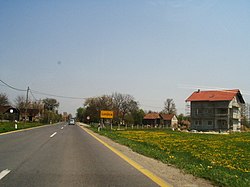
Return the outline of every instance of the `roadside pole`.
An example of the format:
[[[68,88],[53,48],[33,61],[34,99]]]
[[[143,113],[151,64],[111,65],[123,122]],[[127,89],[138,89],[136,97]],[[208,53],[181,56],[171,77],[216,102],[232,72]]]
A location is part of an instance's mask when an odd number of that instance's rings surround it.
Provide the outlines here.
[[[24,123],[26,124],[27,110],[27,106],[28,108],[27,104],[28,106],[28,95],[29,91],[29,87],[28,85],[26,96],[25,110],[25,118]]]

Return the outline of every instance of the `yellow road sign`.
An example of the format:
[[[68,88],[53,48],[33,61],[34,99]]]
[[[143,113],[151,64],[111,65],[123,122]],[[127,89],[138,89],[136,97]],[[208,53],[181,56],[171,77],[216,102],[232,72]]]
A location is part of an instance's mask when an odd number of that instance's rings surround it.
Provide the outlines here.
[[[103,118],[113,119],[113,111],[103,110],[101,110],[100,117]]]

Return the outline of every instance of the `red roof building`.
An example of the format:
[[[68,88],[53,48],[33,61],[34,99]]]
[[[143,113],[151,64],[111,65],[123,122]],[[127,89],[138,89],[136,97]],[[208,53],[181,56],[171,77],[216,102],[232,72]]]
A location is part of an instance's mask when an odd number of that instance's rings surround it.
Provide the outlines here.
[[[213,91],[202,91],[198,90],[198,91],[193,93],[190,97],[188,97],[186,101],[220,101],[229,101],[233,100],[233,98],[237,96],[243,104],[244,103],[245,103],[239,90],[237,89],[233,90],[229,90]]]
[[[156,112],[152,112],[147,114],[146,114],[143,119],[143,121],[145,125],[156,126],[161,126],[163,125],[165,127],[169,127],[173,128],[173,127],[178,125],[178,120],[175,114],[161,114]]]
[[[200,130],[206,130],[204,131],[211,130],[240,130],[241,126],[241,109],[245,102],[239,89],[235,89],[233,90],[222,90],[202,91],[198,90],[198,91],[192,93],[186,100],[186,102],[191,102],[191,129]]]

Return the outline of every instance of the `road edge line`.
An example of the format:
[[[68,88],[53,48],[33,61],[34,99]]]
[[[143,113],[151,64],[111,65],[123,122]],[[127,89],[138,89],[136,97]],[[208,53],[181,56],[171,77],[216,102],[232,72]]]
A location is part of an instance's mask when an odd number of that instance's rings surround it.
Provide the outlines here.
[[[157,184],[162,187],[171,187],[173,186],[169,184],[164,180],[157,176],[153,173],[150,171],[146,169],[142,166],[128,157],[122,153],[105,142],[92,133],[91,131],[81,126],[80,128],[81,128],[86,132],[97,140],[112,151],[113,152],[124,160],[131,165],[136,169],[142,173]]]

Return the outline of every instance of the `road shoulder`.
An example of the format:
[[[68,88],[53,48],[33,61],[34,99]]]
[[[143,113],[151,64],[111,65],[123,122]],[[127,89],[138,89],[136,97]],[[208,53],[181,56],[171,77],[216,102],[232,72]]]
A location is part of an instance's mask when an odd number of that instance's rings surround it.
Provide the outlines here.
[[[176,187],[204,187],[204,186],[208,187],[213,186],[210,181],[205,180],[205,179],[194,177],[193,175],[184,173],[183,171],[172,166],[170,166],[154,159],[144,156],[132,151],[131,149],[123,145],[121,145],[117,143],[106,137],[100,135],[91,131],[94,135],[112,147],[119,151],[126,156],[137,163],[141,165],[141,166],[155,174],[170,184]],[[86,128],[86,126],[82,125],[80,125],[84,128]]]

